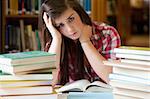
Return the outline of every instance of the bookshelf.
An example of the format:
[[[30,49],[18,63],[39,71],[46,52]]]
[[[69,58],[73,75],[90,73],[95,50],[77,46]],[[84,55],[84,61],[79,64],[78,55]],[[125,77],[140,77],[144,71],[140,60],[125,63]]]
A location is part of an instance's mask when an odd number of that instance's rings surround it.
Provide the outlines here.
[[[130,33],[131,31],[129,39],[126,44],[129,45],[133,45],[150,47],[149,38],[150,37],[149,32],[149,13],[150,1],[148,0],[130,0],[130,10],[131,16],[130,14],[131,22],[131,28]]]
[[[148,47],[150,46],[149,39],[149,0],[117,0],[116,8],[117,24],[117,28],[121,36],[123,46],[124,45],[137,46],[144,47]]]
[[[102,21],[106,21],[106,17],[107,15],[106,11],[107,5],[106,7],[107,1],[105,0],[91,0],[91,16],[92,20],[100,22]]]
[[[91,14],[92,20],[94,20],[100,22],[105,22],[115,27],[118,31],[121,37],[122,43],[122,45],[141,46],[145,47],[149,47],[150,46],[149,41],[149,3],[150,5],[149,0],[92,0],[91,4],[92,4],[91,10]]]
[[[4,4],[5,4],[4,0],[0,0],[1,4],[0,8],[1,6],[1,23],[0,24],[1,24],[0,28],[1,26],[0,31],[0,38],[1,36],[0,40],[1,38],[0,42],[1,40],[0,45],[0,53],[4,52],[4,48],[3,50],[4,46],[4,34],[5,36],[4,31],[4,27],[5,29],[4,22],[5,22],[4,17],[5,17],[4,14],[4,6],[5,8]]]
[[[122,45],[128,45],[135,46],[148,47],[150,46],[149,39],[150,35],[149,34],[149,7],[150,1],[148,0],[92,0],[91,5],[91,14],[92,20],[94,20],[100,22],[105,22],[115,27],[118,31],[121,37],[122,43]]]
[[[2,17],[0,19],[0,47],[2,47]],[[2,5],[2,1],[0,0],[0,16],[2,16]],[[0,51],[1,53],[1,48]]]
[[[18,52],[26,51],[31,50],[40,50],[40,44],[38,36],[38,14],[41,2],[43,1],[41,0],[1,0],[2,2],[3,15],[2,13],[3,19],[1,33],[2,38],[2,42],[0,50],[1,53]]]
[[[143,46],[148,47],[149,45],[149,21],[149,13],[148,15],[149,7],[149,2],[148,0],[78,0],[80,3],[88,13],[90,13],[92,20],[100,22],[105,22],[115,27],[118,31],[121,37],[122,41],[122,45],[126,45]],[[20,20],[22,20],[24,25],[24,26],[29,25],[31,25],[33,30],[37,30],[38,18],[38,13],[34,10],[36,9],[30,9],[31,13],[26,14],[25,12],[22,14],[9,14],[8,3],[7,5],[8,1],[12,1],[10,0],[1,0],[3,12],[1,12],[2,16],[1,21],[2,19],[1,26],[1,30],[0,28],[1,33],[0,35],[1,39],[0,50],[1,53],[5,53],[7,52],[6,39],[6,35],[8,24],[10,24],[13,26],[20,26]],[[132,1],[143,1],[143,6],[142,6],[138,8],[132,5],[134,4]],[[44,40],[41,40],[41,46],[44,46]],[[43,0],[32,0],[34,1],[42,2]],[[14,2],[17,1],[21,1],[19,0],[14,0]],[[87,6],[85,6],[86,2],[87,4]],[[139,28],[139,27],[143,27],[144,28]],[[39,4],[38,7],[40,7]],[[34,11],[34,13],[31,12]],[[25,50],[20,50],[23,51]]]
[[[119,0],[115,3],[117,3],[116,6],[116,15],[117,19],[116,22],[117,20],[116,24],[117,22],[117,27],[118,31],[120,34],[123,46],[124,44],[125,46],[128,39],[130,36],[131,30],[130,32],[131,28],[131,22],[130,24],[131,20],[130,15],[131,15],[130,10],[130,0],[120,0],[122,1]]]

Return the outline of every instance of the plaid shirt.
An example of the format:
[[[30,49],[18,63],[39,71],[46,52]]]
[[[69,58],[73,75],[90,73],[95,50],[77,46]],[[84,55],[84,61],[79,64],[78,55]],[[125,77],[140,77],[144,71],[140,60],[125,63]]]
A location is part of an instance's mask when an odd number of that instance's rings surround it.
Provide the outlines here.
[[[93,30],[92,35],[90,39],[92,43],[97,50],[101,55],[107,59],[112,58],[110,59],[115,59],[115,54],[113,53],[113,49],[120,46],[121,44],[120,36],[119,35],[115,28],[111,26],[107,25],[103,23],[99,24],[95,22],[94,21],[92,26]],[[95,72],[91,66],[90,67],[90,63],[88,66],[84,66],[86,73],[84,74],[84,78],[85,78],[92,82],[96,80],[100,80],[103,81]],[[75,75],[76,69],[73,67],[72,62],[74,59],[71,59],[70,61],[69,68],[70,82],[74,80],[79,77],[75,77]]]

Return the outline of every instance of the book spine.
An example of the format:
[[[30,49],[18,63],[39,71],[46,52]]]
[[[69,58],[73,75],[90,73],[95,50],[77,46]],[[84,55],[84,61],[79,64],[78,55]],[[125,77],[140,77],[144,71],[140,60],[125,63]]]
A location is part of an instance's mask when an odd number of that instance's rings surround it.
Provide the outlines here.
[[[149,79],[145,79],[141,78],[133,77],[123,75],[115,74],[110,74],[109,76],[110,80],[114,80],[112,79],[117,80],[119,80],[131,82],[140,83],[148,85],[150,85],[150,80]]]
[[[132,69],[123,68],[117,67],[113,67],[113,73],[118,74],[125,75],[133,77],[143,78],[146,79],[150,79],[150,77],[148,77],[149,71],[140,70]],[[140,74],[140,75],[139,76],[139,74]]]
[[[111,86],[116,87],[127,89],[141,91],[146,92],[150,92],[150,87],[149,89],[148,85],[142,84],[133,83],[125,81],[115,80],[111,80],[110,83]]]
[[[113,91],[114,94],[116,94],[128,96],[135,97],[132,99],[148,99],[146,98],[149,94],[150,93],[141,91],[133,90],[126,89],[120,88],[114,88]]]
[[[145,55],[150,55],[150,51],[138,50],[134,49],[136,50],[129,49],[117,48],[115,48],[114,51],[116,53],[121,53],[128,54],[132,54]]]
[[[145,61],[143,60],[150,61],[150,56],[145,55],[141,55],[129,54],[116,53],[116,57],[121,58],[134,59],[141,60]]]
[[[1,75],[1,81],[7,81],[18,80],[16,81],[21,80],[50,80],[50,82],[53,78],[52,74],[29,74],[25,75],[16,75],[18,76],[14,75],[13,76],[11,75]]]
[[[87,13],[90,14],[91,10],[91,0],[84,0],[84,8]]]
[[[121,62],[124,63],[134,64],[143,65],[150,66],[150,62],[146,61],[134,60],[130,59],[132,60],[128,59],[121,59]]]
[[[21,36],[21,40],[22,50],[25,51],[26,50],[25,43],[25,38],[24,25],[24,21],[22,20],[18,21],[20,22]]]

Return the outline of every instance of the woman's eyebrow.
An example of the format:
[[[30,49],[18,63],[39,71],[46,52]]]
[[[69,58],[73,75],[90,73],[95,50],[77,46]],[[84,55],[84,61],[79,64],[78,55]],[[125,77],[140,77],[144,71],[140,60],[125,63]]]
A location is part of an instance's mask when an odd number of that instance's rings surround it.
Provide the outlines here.
[[[70,19],[74,14],[73,12],[66,20]],[[55,22],[55,26],[59,26],[60,24],[61,23],[57,23],[57,25]]]
[[[72,17],[74,13],[72,13],[66,20],[70,19]]]

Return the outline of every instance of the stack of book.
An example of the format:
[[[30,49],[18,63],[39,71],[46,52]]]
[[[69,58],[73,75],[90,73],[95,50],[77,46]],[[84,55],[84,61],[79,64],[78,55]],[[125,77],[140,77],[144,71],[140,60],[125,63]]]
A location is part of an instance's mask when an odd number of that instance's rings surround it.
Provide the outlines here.
[[[115,53],[117,58],[119,58],[119,60],[114,60],[104,61],[104,64],[108,66],[112,66],[113,68],[113,73],[109,75],[110,81],[110,85],[114,86],[113,87],[113,89],[114,97],[117,99],[148,99],[150,94],[150,48],[142,47],[120,46],[122,47],[116,48],[114,49],[114,53]]]
[[[27,52],[21,52],[17,53],[1,54],[0,57],[0,62],[1,68],[0,68],[3,72],[14,75],[17,74],[26,74],[26,72],[30,73],[28,72],[34,73],[34,70],[36,73],[36,70],[40,70],[40,71],[45,69],[45,70],[49,69],[50,70],[51,68],[55,68],[55,54],[51,54],[47,52],[41,51],[31,51]]]
[[[19,96],[28,96],[28,98],[31,94],[31,96],[38,95],[47,95],[53,92],[51,85],[52,76],[51,71],[56,68],[55,64],[56,58],[55,59],[55,54],[51,54],[47,52],[41,51],[30,51],[28,52],[24,52],[5,54],[1,54],[0,57],[0,98],[2,99],[9,96],[9,98],[8,99],[12,96],[16,98]]]

